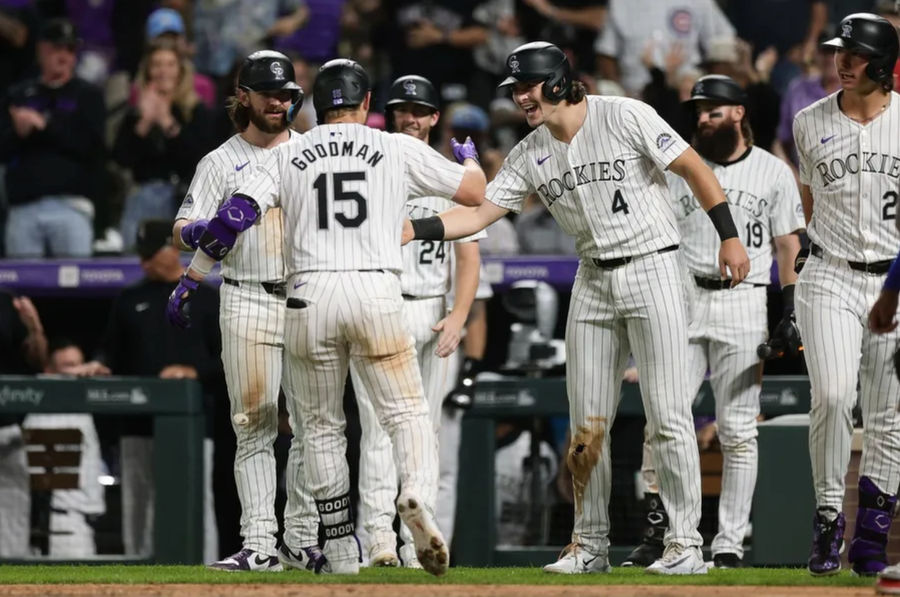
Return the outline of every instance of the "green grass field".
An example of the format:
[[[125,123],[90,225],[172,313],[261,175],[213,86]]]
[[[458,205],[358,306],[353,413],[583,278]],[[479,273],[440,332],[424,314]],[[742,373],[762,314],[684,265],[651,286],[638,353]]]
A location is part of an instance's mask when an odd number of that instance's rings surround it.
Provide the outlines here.
[[[282,573],[247,573],[233,574],[211,571],[199,566],[130,566],[126,565],[68,566],[26,565],[0,567],[0,584],[68,584],[91,583],[131,584],[178,583],[221,584],[254,583],[320,583],[402,584],[406,583],[465,584],[580,585],[718,585],[741,586],[807,586],[838,587],[871,586],[873,579],[855,577],[846,571],[834,577],[812,578],[805,569],[776,569],[754,568],[735,570],[712,570],[706,575],[678,577],[648,575],[642,570],[616,568],[611,574],[574,576],[544,574],[539,568],[452,568],[444,577],[437,579],[420,570],[362,568],[360,576],[321,575],[317,576],[299,571],[289,571]]]

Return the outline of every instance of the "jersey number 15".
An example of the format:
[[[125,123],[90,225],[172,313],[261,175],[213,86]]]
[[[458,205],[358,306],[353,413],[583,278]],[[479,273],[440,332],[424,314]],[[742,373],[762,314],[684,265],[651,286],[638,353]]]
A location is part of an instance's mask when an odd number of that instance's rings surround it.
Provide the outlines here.
[[[333,215],[334,220],[345,228],[357,228],[367,219],[367,201],[359,192],[351,190],[344,190],[345,182],[366,181],[366,171],[350,172],[321,173],[315,180],[313,186],[317,193],[318,219],[318,228],[322,230],[329,229],[329,203],[335,204]],[[345,208],[338,212],[337,208],[337,202],[353,202],[357,205],[355,210]],[[329,175],[331,179],[331,201],[329,202]],[[349,215],[354,211],[355,215]]]

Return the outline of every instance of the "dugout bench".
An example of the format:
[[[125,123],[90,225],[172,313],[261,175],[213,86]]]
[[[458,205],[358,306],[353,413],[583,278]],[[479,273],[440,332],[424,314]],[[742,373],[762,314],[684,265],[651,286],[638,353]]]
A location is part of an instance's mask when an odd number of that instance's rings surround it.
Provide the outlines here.
[[[201,564],[203,554],[203,458],[204,412],[200,385],[194,380],[164,380],[149,378],[115,377],[78,379],[17,376],[0,376],[0,413],[22,415],[32,413],[77,413],[150,416],[153,420],[153,469],[155,485],[154,554],[149,559],[114,556],[79,560],[79,563]],[[35,559],[28,562],[42,563],[47,560]]]
[[[536,418],[569,414],[564,378],[518,378],[477,383],[474,403],[463,419],[459,468],[460,472],[454,550],[455,564],[462,566],[539,566],[555,561],[563,545],[498,546],[495,504],[495,420],[513,417]],[[785,425],[759,425],[759,472],[751,518],[753,529],[752,544],[743,557],[746,565],[805,565],[808,554],[814,501],[807,439],[808,423],[801,422]],[[760,411],[769,418],[787,414],[808,413],[810,404],[809,382],[807,376],[768,376],[763,379]],[[637,384],[625,382],[616,418],[644,416]],[[694,415],[714,415],[714,399],[708,382],[704,382],[694,402]],[[634,545],[613,545],[610,549],[610,562],[617,566],[631,551]],[[532,433],[532,454],[537,453],[537,441]]]

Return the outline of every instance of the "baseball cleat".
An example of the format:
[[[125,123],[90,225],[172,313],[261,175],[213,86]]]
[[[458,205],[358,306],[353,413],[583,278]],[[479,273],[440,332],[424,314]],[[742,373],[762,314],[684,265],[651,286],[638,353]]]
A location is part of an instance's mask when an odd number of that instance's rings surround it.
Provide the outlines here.
[[[207,565],[208,569],[230,572],[257,571],[280,572],[284,570],[277,556],[267,556],[246,548],[234,554],[216,562]]]
[[[714,554],[713,561],[714,568],[724,569],[739,568],[743,567],[742,559],[736,554],[728,552]]]
[[[875,586],[877,593],[881,594],[896,595],[900,595],[900,565],[896,565],[886,567],[878,574]]]
[[[544,572],[559,574],[579,574],[608,573],[611,569],[607,555],[595,554],[586,550],[577,543],[571,543],[561,552],[558,560],[543,567]]]
[[[302,548],[296,553],[291,550],[284,543],[278,550],[278,559],[283,566],[299,570],[309,571],[319,574],[328,564],[327,559],[317,545]]]
[[[831,521],[818,510],[814,516],[814,536],[812,548],[808,563],[808,571],[814,576],[825,576],[837,574],[841,569],[841,559],[840,555],[844,549],[844,543],[843,538],[845,526],[845,518],[843,513],[838,513],[836,519]]]
[[[399,515],[412,533],[417,557],[423,568],[428,572],[436,576],[446,573],[449,563],[449,553],[444,539],[431,514],[424,506],[419,499],[411,494],[403,492],[397,499],[397,506]]]
[[[621,566],[626,567],[647,567],[662,557],[664,549],[662,543],[657,544],[644,541],[633,550],[622,563]]]
[[[677,543],[671,543],[666,548],[662,557],[646,569],[649,574],[672,575],[685,575],[704,574],[708,572],[709,564],[704,561],[700,548],[695,546],[687,547]]]
[[[384,547],[376,546],[376,548],[370,551],[369,564],[372,567],[400,567],[400,561],[397,555],[393,550]]]
[[[405,544],[400,547],[400,557],[403,567],[414,569],[423,569],[423,568],[416,555],[415,545],[411,544]]]

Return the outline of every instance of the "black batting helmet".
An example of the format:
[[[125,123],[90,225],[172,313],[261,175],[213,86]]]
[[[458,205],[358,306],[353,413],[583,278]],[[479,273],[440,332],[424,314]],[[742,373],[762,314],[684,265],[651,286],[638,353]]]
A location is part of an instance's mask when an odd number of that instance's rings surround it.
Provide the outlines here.
[[[439,108],[440,101],[437,92],[431,82],[427,79],[423,77],[415,75],[408,75],[396,79],[391,85],[387,106],[395,105],[401,103],[413,103],[423,105],[437,111]]]
[[[694,102],[703,100],[725,105],[739,105],[746,106],[747,100],[747,94],[738,83],[728,76],[712,74],[704,76],[698,79],[693,86],[690,98],[683,103],[691,106]]]
[[[508,57],[506,61],[507,77],[500,83],[499,87],[511,85],[517,82],[536,82],[543,81],[542,92],[545,98],[552,102],[558,102],[565,98],[571,86],[570,65],[565,53],[556,46],[547,42],[538,41],[522,45],[515,49]]]
[[[239,71],[238,78],[238,87],[247,91],[269,91],[286,89],[302,95],[302,89],[295,81],[295,72],[291,60],[285,55],[275,51],[267,50],[261,50],[253,53],[246,57]]]
[[[825,42],[825,46],[855,50],[870,55],[869,62],[865,70],[867,76],[872,80],[878,82],[885,82],[891,80],[900,45],[895,27],[885,18],[869,13],[854,13],[844,18],[840,24],[840,34],[836,37]]]
[[[319,123],[324,122],[324,114],[331,109],[357,106],[363,103],[370,88],[370,84],[368,75],[362,66],[353,60],[345,59],[334,59],[323,64],[319,70],[313,88],[313,101]]]

